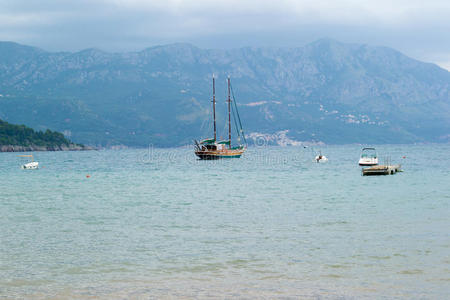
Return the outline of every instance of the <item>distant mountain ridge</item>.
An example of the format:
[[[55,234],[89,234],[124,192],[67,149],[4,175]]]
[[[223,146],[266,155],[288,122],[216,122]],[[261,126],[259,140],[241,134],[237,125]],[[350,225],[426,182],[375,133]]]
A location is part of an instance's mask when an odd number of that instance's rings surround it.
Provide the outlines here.
[[[450,72],[435,65],[414,60],[390,48],[341,43],[330,39],[323,39],[302,47],[294,48],[246,48],[226,50],[201,49],[189,44],[175,44],[152,47],[139,52],[110,53],[90,48],[79,52],[50,52],[9,42],[0,42],[0,118],[16,123],[23,123],[38,129],[49,128],[63,132],[77,142],[102,146],[118,145],[139,146],[176,146],[190,143],[192,139],[210,135],[211,75],[217,75],[219,130],[225,123],[225,77],[230,75],[246,131],[252,136],[274,136],[278,134],[293,141],[321,141],[327,143],[385,143],[448,142],[450,138]]]

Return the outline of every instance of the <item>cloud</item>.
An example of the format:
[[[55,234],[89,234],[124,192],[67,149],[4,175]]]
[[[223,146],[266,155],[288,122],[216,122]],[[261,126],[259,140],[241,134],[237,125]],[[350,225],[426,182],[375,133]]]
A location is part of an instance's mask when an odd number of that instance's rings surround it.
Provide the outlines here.
[[[450,12],[450,1],[384,0],[375,1],[359,0],[324,1],[310,0],[280,0],[276,1],[260,0],[168,0],[164,1],[138,0],[79,0],[75,1],[49,0],[32,1],[26,0],[4,1],[0,0],[0,39],[35,45],[50,50],[78,50],[89,47],[96,47],[111,51],[138,50],[152,45],[179,42],[190,42],[203,47],[212,48],[252,46],[299,46],[316,39],[329,37],[348,42],[357,42],[390,46],[398,49],[418,59],[440,61],[450,61],[450,23],[448,19]]]

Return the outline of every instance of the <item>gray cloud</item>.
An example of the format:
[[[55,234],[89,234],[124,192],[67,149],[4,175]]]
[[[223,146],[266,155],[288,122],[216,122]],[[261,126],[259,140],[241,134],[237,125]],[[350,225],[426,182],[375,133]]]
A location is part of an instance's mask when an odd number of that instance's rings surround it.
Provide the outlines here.
[[[418,59],[434,62],[450,69],[450,1],[385,0],[371,1],[343,0],[339,1],[285,0],[272,1],[262,0],[194,0],[190,1],[172,0],[162,1],[140,0],[79,0],[75,1],[49,0],[18,0],[12,1],[0,0],[0,40],[11,40],[55,51],[65,50],[72,51],[92,47],[113,51],[137,50],[154,45],[177,42],[190,42],[201,47],[214,48],[229,48],[247,46],[299,46],[323,37],[328,37],[347,42],[355,42],[390,46]]]

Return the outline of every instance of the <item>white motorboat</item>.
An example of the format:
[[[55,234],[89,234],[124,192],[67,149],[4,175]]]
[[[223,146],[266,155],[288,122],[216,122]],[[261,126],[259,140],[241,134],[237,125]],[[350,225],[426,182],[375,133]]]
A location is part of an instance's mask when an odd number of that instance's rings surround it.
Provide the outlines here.
[[[361,154],[359,161],[359,165],[362,166],[371,166],[378,165],[378,157],[375,148],[363,148]]]
[[[326,161],[328,161],[327,157],[323,155],[318,155],[315,157],[315,161],[318,163],[328,162]]]
[[[317,163],[321,163],[326,162],[328,161],[327,157],[320,152],[319,153],[315,158],[315,160]]]
[[[22,164],[22,169],[37,169],[39,164],[38,162],[31,162],[27,163],[23,165]]]
[[[31,158],[31,162],[26,163],[21,166],[22,169],[38,169],[39,163],[35,161],[34,160],[33,155],[19,155],[19,157],[29,157]]]

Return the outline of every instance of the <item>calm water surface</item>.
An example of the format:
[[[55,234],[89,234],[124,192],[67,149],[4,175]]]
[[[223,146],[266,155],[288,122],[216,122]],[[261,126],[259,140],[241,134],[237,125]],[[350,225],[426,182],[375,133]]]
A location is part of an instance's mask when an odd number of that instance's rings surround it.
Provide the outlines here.
[[[392,176],[362,177],[358,166],[359,146],[330,146],[321,148],[330,161],[325,164],[312,163],[314,155],[310,149],[271,147],[250,148],[243,158],[218,161],[198,161],[188,148],[138,150],[34,153],[42,168],[34,171],[19,169],[22,160],[14,153],[0,153],[0,298],[29,298],[33,299],[64,298],[207,298],[275,298],[311,299],[412,298],[442,299],[450,295],[450,174],[449,145],[385,145],[376,147],[381,158],[389,155],[394,162],[402,163],[405,172]]]

